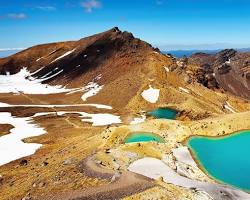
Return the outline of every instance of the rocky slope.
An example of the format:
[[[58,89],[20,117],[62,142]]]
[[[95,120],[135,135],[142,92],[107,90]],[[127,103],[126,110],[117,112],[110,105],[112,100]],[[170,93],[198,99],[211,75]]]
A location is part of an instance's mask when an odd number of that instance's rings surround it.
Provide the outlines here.
[[[250,53],[246,53],[238,52],[232,49],[228,49],[220,52],[216,54],[212,55],[202,53],[198,53],[191,56],[185,64],[186,70],[192,77],[194,79],[205,86],[212,89],[221,89],[235,95],[243,98],[250,99],[250,64],[249,66],[250,60]]]

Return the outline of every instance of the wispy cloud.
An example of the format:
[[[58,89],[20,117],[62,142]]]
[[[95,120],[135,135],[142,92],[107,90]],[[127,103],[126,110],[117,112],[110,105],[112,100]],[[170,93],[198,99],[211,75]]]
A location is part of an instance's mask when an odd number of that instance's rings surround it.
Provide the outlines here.
[[[4,16],[2,16],[2,18],[6,18],[20,20],[28,18],[27,17],[27,15],[23,13],[10,13]]]
[[[26,48],[0,48],[0,52],[7,51],[16,51],[23,50]]]
[[[56,9],[56,7],[52,6],[37,6],[35,7],[34,8],[34,9],[38,9],[44,11],[55,11]]]
[[[81,1],[81,6],[86,10],[84,11],[90,13],[94,10],[92,9],[97,9],[102,7],[102,3],[98,0],[86,0],[82,2]]]
[[[155,3],[156,1],[156,5],[162,5],[163,4],[163,0],[156,0]]]

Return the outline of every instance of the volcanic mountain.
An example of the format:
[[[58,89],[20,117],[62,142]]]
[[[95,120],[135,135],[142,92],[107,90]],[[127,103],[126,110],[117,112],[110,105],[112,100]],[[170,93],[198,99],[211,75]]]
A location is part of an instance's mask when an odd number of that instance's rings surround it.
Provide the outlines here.
[[[100,93],[101,99],[106,99],[106,103],[115,105],[119,102],[120,106],[125,106],[129,100],[135,95],[141,85],[146,73],[149,79],[157,71],[152,65],[152,57],[158,57],[159,51],[147,43],[133,37],[131,33],[125,32],[121,32],[118,28],[114,28],[105,32],[76,41],[64,42],[40,45],[32,47],[26,50],[6,58],[0,59],[0,71],[1,75],[14,74],[25,68],[34,78],[43,80],[41,82],[51,85],[60,85],[69,88],[79,88],[91,82],[95,82],[101,85],[106,85]],[[82,102],[79,96],[70,95],[70,101],[75,103]],[[161,61],[170,65],[174,62],[161,54]],[[64,100],[55,98],[52,102],[57,103]]]
[[[214,65],[228,65],[228,59],[235,55],[232,53],[223,57],[222,53],[215,56],[200,55],[201,59],[196,55],[192,56],[189,60],[191,67],[193,62],[203,61],[203,65],[195,73],[193,77],[194,82],[190,83],[189,69],[180,66],[182,62],[171,56],[161,54],[158,49],[154,48],[149,44],[136,38],[129,32],[122,32],[116,27],[108,31],[75,41],[63,42],[40,45],[32,47],[9,57],[0,59],[0,73],[4,76],[11,76],[17,74],[24,74],[25,78],[32,81],[39,82],[47,86],[39,91],[36,88],[33,90],[25,88],[23,92],[17,88],[12,89],[18,92],[19,96],[7,95],[0,95],[0,101],[6,103],[12,103],[25,104],[29,103],[66,104],[80,104],[84,101],[88,103],[97,103],[109,105],[117,110],[134,113],[163,106],[169,106],[184,112],[188,115],[189,111],[193,111],[190,117],[194,118],[211,115],[213,113],[221,113],[222,109],[228,100],[233,104],[237,104],[237,98],[219,93],[214,94],[214,92],[199,85],[204,76],[213,77],[213,71],[209,68],[217,69]],[[221,78],[208,82],[213,84],[217,87],[218,83],[223,86],[227,86],[227,81],[231,80],[234,85],[240,85],[242,80],[248,80],[246,68],[241,68],[245,71],[239,75],[242,78],[237,81],[233,74],[227,77],[227,73],[234,70],[226,70],[225,66],[215,71],[215,77]],[[143,91],[151,91],[159,91],[159,97],[153,103],[143,98]],[[247,87],[241,87],[237,90],[248,93]],[[211,95],[210,104],[204,96]],[[207,66],[210,60],[214,61],[212,67]],[[46,92],[52,86],[56,86],[57,89],[52,88],[52,92]],[[3,88],[2,94],[6,92]],[[203,84],[208,87],[208,83]],[[248,82],[244,83],[247,86]]]

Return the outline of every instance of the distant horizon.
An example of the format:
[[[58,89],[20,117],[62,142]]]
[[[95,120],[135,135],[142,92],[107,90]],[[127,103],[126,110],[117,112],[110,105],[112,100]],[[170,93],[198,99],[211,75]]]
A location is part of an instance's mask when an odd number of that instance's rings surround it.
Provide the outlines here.
[[[183,51],[201,50],[213,50],[230,49],[246,49],[250,48],[250,44],[223,44],[216,43],[212,44],[192,44],[188,45],[182,44],[184,45],[179,44],[175,44],[157,45],[153,45],[155,46],[162,50],[167,51],[178,51],[185,50]]]
[[[179,58],[184,57],[182,56],[186,56],[188,57],[196,53],[202,52],[200,53],[214,54],[223,50],[225,49],[221,48],[218,48],[220,49],[187,49],[169,50],[160,50],[162,53],[171,54],[176,57]],[[0,58],[2,58],[10,56],[23,50],[28,49],[26,48],[7,48],[6,50],[4,49],[0,49]],[[232,48],[234,49],[237,51],[246,52],[250,52],[250,47],[248,48]],[[230,49],[232,49],[231,48],[227,48]]]
[[[233,49],[237,50],[246,49],[250,49],[250,45],[245,47],[226,47],[210,48],[200,48],[196,47],[190,48],[168,48],[170,49],[166,48],[162,48],[161,45],[157,46],[158,45],[152,45],[157,48],[158,48],[162,51],[214,51],[226,49]],[[33,46],[25,47],[9,48],[0,48],[0,52],[13,51],[21,51],[29,48]],[[32,45],[34,46],[38,45],[42,45],[40,44],[34,44],[36,45]],[[62,42],[64,41],[60,41],[58,42]],[[45,42],[44,44],[46,44]]]
[[[250,48],[250,44],[239,44],[221,43],[201,44],[179,44],[181,43],[175,44],[152,44],[149,42],[140,38],[140,37],[134,35],[134,37],[138,38],[150,44],[154,47],[158,48],[162,51],[209,51],[213,51],[225,49],[248,49]],[[14,47],[0,48],[0,52],[7,51],[11,51],[24,50],[29,48],[33,46],[51,43],[59,42],[76,41],[86,37],[91,36],[92,35],[86,35],[86,36],[79,38],[74,39],[76,40],[65,39],[67,40],[55,40],[42,43],[37,43],[30,45],[32,46],[20,47]],[[109,30],[108,28],[107,30],[103,30],[102,32]],[[124,31],[130,31],[128,30],[121,30]]]

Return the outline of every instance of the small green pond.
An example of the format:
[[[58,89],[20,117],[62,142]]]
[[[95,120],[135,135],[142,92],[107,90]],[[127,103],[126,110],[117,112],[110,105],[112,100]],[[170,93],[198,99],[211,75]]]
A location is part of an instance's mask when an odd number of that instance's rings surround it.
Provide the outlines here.
[[[193,137],[188,140],[188,145],[192,151],[195,157],[199,163],[210,176],[221,182],[229,185],[234,186],[243,190],[250,191],[250,134],[250,129],[245,131],[240,131],[235,134],[228,136],[218,138],[200,137]]]
[[[159,119],[176,119],[178,113],[179,112],[175,110],[170,108],[160,108],[156,109],[150,112],[148,112],[148,115],[152,116]]]
[[[133,133],[129,135],[128,136],[125,140],[125,143],[129,143],[142,142],[154,142],[163,143],[165,142],[164,139],[159,136],[159,135],[151,133]]]

